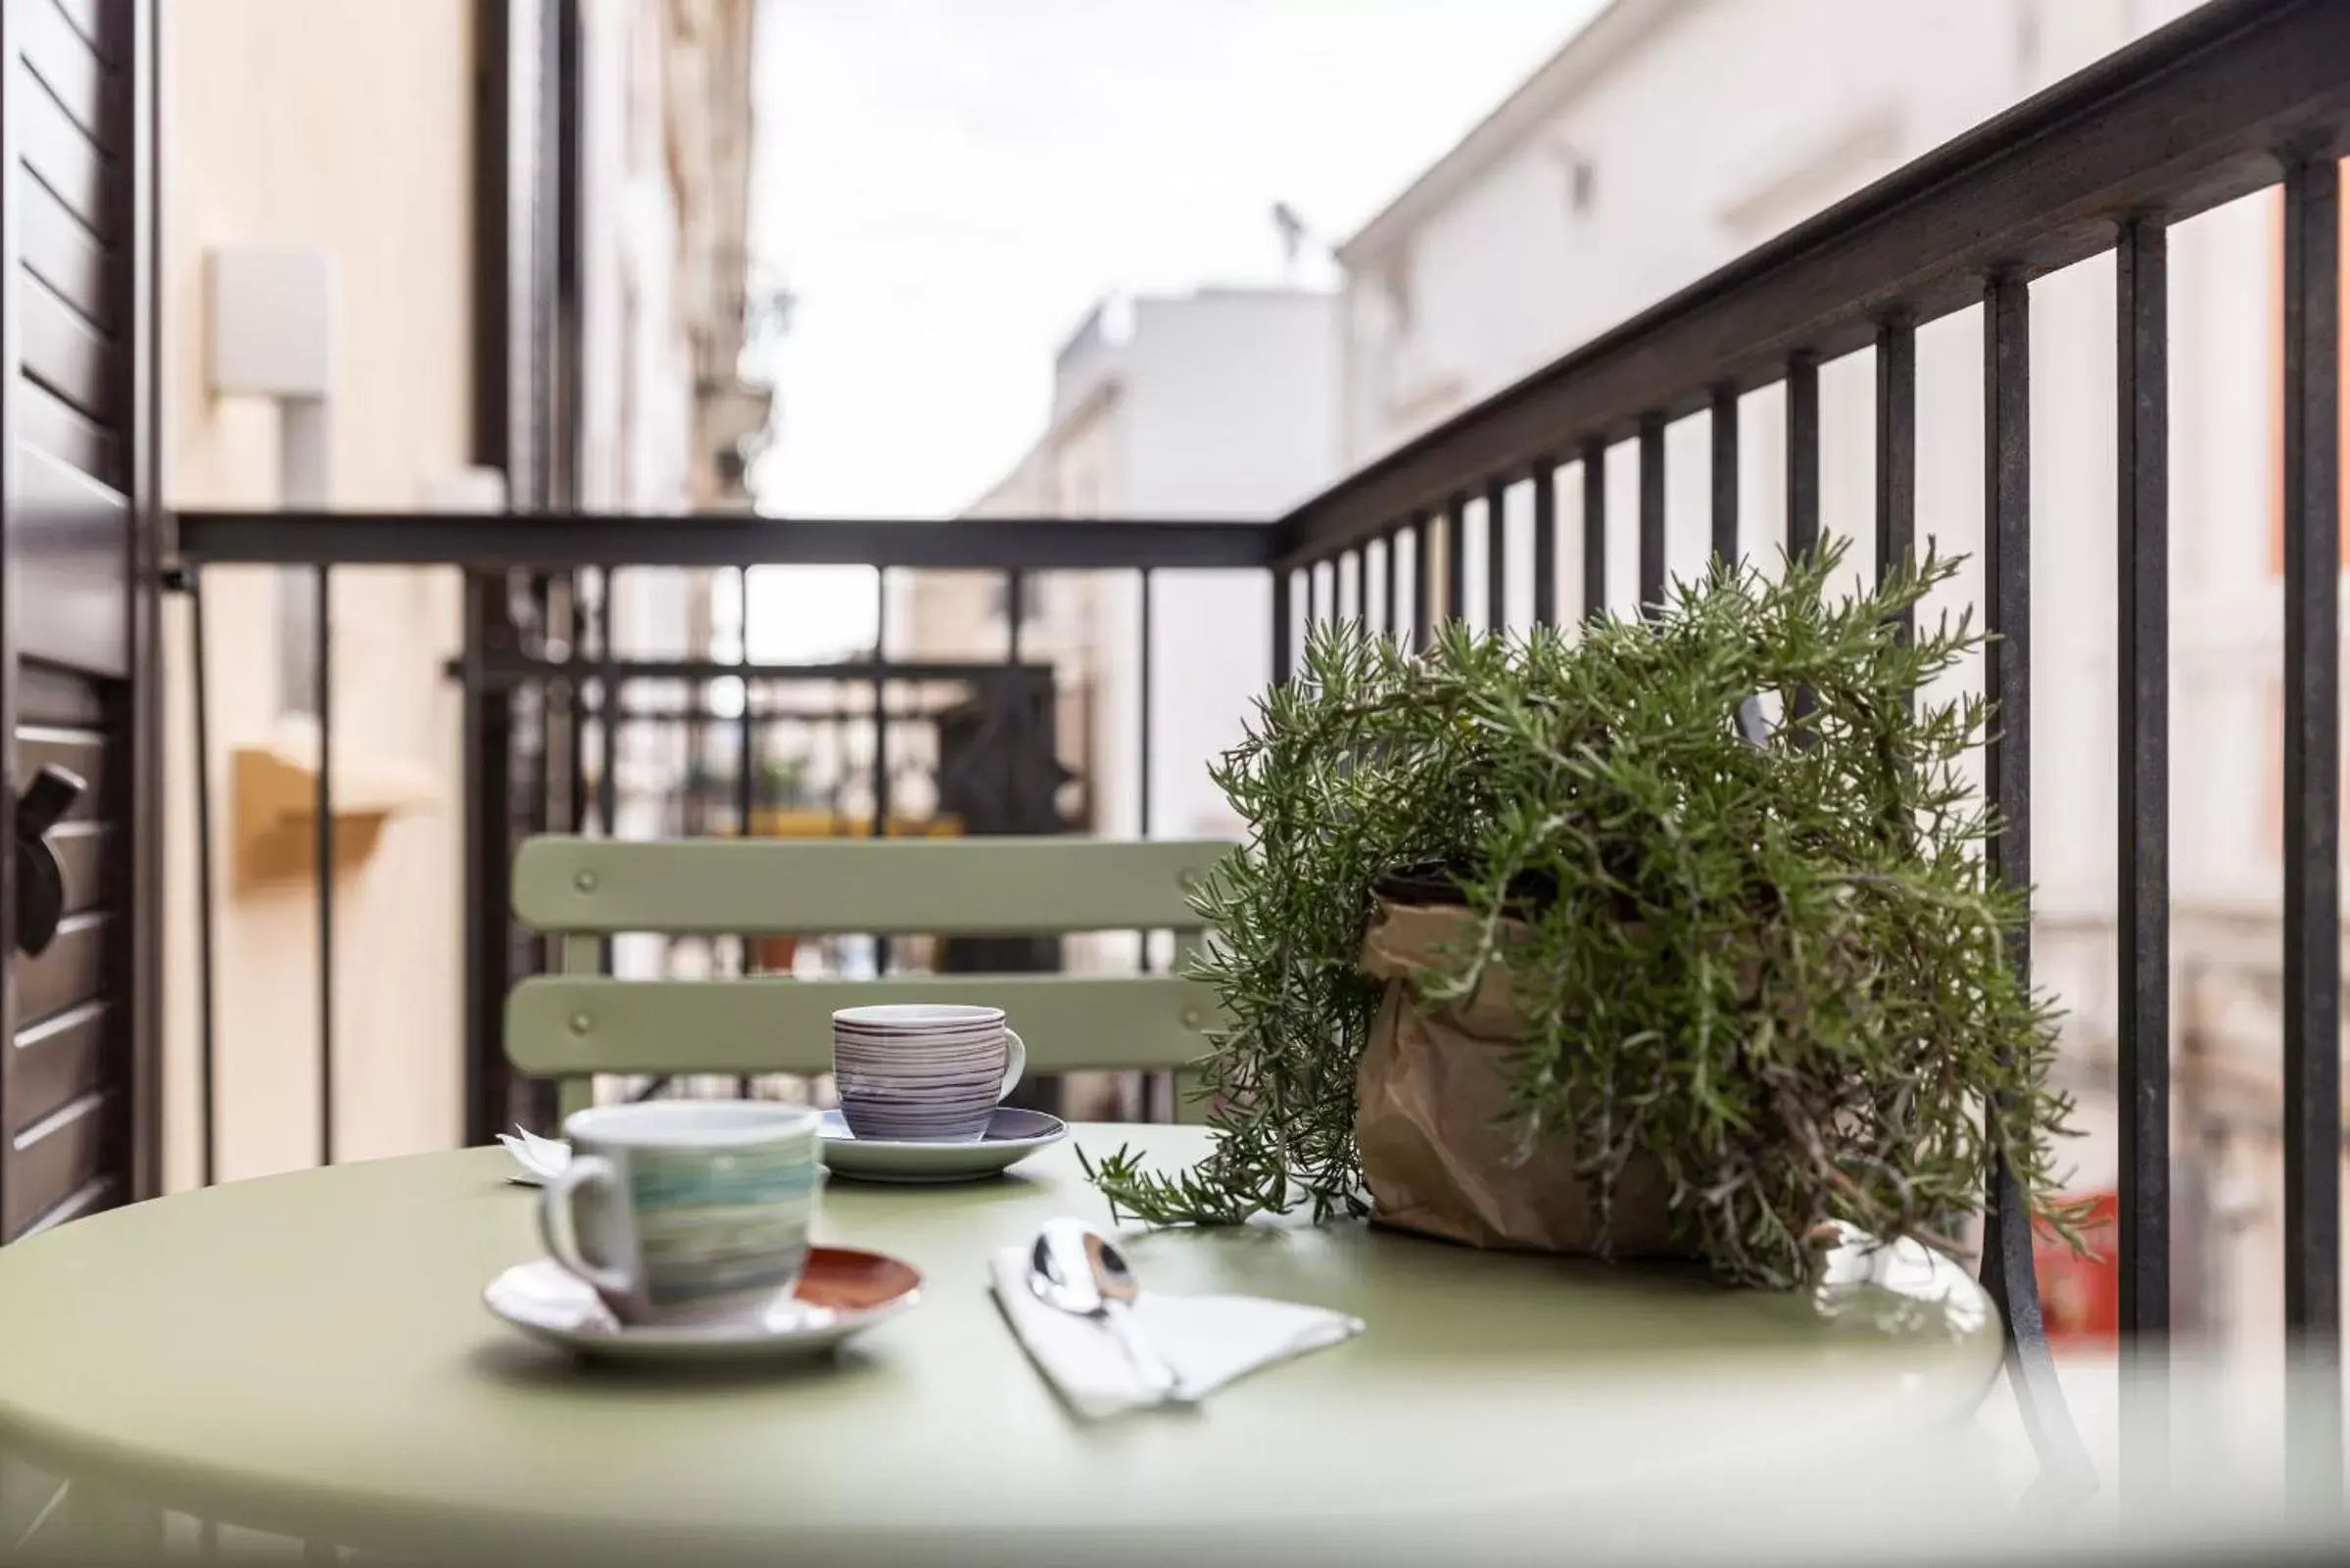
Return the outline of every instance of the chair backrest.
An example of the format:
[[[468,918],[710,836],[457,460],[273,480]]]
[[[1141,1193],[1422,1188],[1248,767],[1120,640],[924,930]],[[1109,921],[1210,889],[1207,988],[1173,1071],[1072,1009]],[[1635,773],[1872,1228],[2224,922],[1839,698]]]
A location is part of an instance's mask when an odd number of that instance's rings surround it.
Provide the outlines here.
[[[551,836],[526,841],[513,867],[512,909],[524,926],[564,936],[562,974],[524,979],[507,998],[504,1038],[509,1061],[526,1073],[576,1080],[595,1073],[820,1073],[830,1069],[830,1014],[842,1007],[881,1002],[982,1001],[1004,1007],[1029,1049],[1030,1071],[1177,1069],[1201,1056],[1218,1010],[1213,992],[1176,974],[924,975],[843,980],[786,977],[623,980],[599,974],[601,937],[617,933],[1040,935],[1133,929],[1171,929],[1185,943],[1201,929],[1188,898],[1197,881],[1232,847],[1227,841],[1121,841],[1040,838],[620,841]]]

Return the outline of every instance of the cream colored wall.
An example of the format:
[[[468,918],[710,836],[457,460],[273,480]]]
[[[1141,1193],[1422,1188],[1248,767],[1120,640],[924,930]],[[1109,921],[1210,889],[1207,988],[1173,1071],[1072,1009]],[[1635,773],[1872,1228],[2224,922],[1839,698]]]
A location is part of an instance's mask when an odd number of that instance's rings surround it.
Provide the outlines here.
[[[469,455],[471,13],[466,0],[176,0],[166,10],[164,271],[168,497],[181,506],[271,504],[275,457],[274,416],[266,405],[215,400],[206,390],[203,258],[210,247],[255,241],[319,246],[334,256],[339,279],[332,434],[333,501],[344,508],[410,507]],[[461,889],[457,694],[439,673],[459,638],[457,583],[445,572],[353,571],[338,575],[333,605],[336,756],[353,769],[377,759],[418,769],[432,782],[435,807],[392,822],[371,859],[337,878],[337,1154],[350,1159],[448,1146],[460,1137]],[[315,1158],[317,1071],[314,909],[310,882],[240,891],[229,846],[228,747],[267,741],[276,731],[273,592],[267,573],[219,569],[205,578],[218,878],[218,1159],[223,1179],[299,1166]],[[192,1185],[197,1171],[195,859],[185,605],[168,606],[167,1172],[173,1188]]]

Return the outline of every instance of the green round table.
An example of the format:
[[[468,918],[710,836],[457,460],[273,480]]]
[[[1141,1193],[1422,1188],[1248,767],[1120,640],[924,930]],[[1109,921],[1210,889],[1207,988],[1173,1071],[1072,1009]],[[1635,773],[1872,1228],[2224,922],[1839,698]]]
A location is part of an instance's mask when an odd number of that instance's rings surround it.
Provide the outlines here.
[[[813,1561],[967,1561],[995,1554],[1115,1560],[1117,1542],[1360,1542],[1359,1561],[1424,1529],[1595,1507],[1629,1486],[1691,1487],[1767,1458],[1866,1450],[1971,1410],[2000,1360],[1996,1314],[1964,1272],[1920,1251],[1886,1253],[1815,1294],[1726,1291],[1693,1272],[1483,1253],[1354,1224],[1157,1232],[1128,1250],[1148,1289],[1253,1294],[1322,1305],[1363,1317],[1365,1334],[1228,1387],[1203,1406],[1079,1423],[1034,1371],[986,1294],[985,1258],[1058,1213],[1107,1217],[1075,1158],[1133,1143],[1164,1164],[1195,1159],[1207,1145],[1195,1127],[1079,1126],[1074,1139],[990,1183],[926,1189],[832,1184],[819,1238],[896,1254],[926,1274],[921,1306],[855,1342],[838,1360],[766,1375],[656,1374],[578,1363],[493,1319],[478,1298],[493,1274],[537,1253],[533,1204],[501,1149],[379,1161],[232,1184],[102,1213],[0,1253],[0,1449],[115,1501],[402,1556],[680,1562],[734,1557],[771,1562],[791,1542]]]

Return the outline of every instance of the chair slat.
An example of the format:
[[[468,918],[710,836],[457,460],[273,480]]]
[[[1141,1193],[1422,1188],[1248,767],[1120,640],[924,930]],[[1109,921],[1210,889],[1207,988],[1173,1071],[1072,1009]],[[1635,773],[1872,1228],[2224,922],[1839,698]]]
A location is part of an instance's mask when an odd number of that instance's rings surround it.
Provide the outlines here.
[[[1190,886],[1231,848],[1224,840],[1119,842],[1041,838],[619,841],[550,836],[528,840],[517,857],[512,883],[513,912],[524,925],[549,932],[1028,934],[1137,928],[1196,928],[1200,923],[1188,904]]]
[[[1211,989],[1179,976],[1030,975],[932,976],[839,981],[779,978],[687,981],[632,981],[595,977],[542,976],[523,981],[508,996],[504,1032],[509,1059],[527,1074],[556,1076],[601,1072],[819,1073],[831,1070],[830,1015],[839,1008],[894,1002],[983,1002],[1003,1007],[1028,1048],[1030,1072],[1175,1069],[1207,1053],[1205,1031],[1222,1018]]]

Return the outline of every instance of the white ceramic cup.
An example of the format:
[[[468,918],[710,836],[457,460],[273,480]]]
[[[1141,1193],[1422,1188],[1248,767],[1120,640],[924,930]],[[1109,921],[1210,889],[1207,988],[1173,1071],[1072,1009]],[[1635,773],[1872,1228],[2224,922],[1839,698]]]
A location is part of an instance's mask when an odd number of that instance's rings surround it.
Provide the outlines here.
[[[543,1240],[554,1260],[592,1285],[623,1322],[635,1324],[713,1322],[758,1314],[793,1288],[805,1262],[822,1181],[818,1112],[804,1107],[749,1101],[659,1101],[582,1110],[564,1122],[573,1158],[543,1189],[539,1213]]]
[[[921,1142],[971,1142],[983,1139],[997,1105],[1019,1082],[1026,1065],[1025,1045],[997,1007],[938,1004],[899,1004],[850,1008],[834,1013],[834,1069],[841,1116],[858,1139]]]

